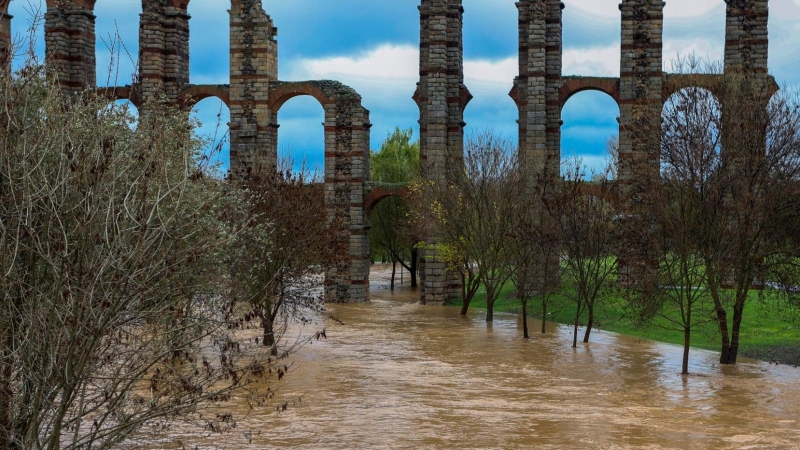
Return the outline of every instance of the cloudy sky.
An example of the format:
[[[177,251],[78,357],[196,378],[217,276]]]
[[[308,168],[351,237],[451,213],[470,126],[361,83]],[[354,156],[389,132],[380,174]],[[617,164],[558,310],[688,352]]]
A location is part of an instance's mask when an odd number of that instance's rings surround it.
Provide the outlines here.
[[[396,127],[413,128],[418,135],[418,109],[411,99],[418,77],[419,14],[416,0],[262,0],[278,29],[281,80],[336,79],[355,88],[363,97],[363,105],[371,111],[373,149],[378,149],[383,138]],[[464,24],[465,82],[475,97],[465,111],[468,133],[489,128],[516,139],[517,109],[508,94],[517,71],[517,11],[513,0],[464,0]],[[564,75],[619,76],[620,0],[564,0]],[[722,61],[724,45],[725,9],[724,0],[667,0],[664,12],[664,36],[665,70],[677,56],[691,53],[715,61]],[[191,82],[197,84],[229,83],[228,0],[190,0],[190,58]],[[590,165],[598,164],[605,151],[605,142],[617,133],[618,108],[612,99],[600,93],[585,92],[572,97],[563,110],[562,156],[579,155]],[[117,29],[126,49],[135,58],[138,51],[138,14],[141,10],[141,0],[98,0],[96,5],[98,46],[98,85],[130,84],[134,63],[123,53],[109,83],[108,68],[112,63],[106,42]],[[289,101],[280,112],[279,151],[320,166],[323,154],[323,110],[311,97],[299,97]],[[800,0],[771,0],[770,5],[770,70],[781,85],[796,85],[800,80]],[[40,0],[11,0],[10,13],[14,15],[13,32],[22,39],[28,34],[31,11],[36,9]],[[223,125],[227,122],[227,110],[217,99],[207,99],[198,105],[196,115],[206,124],[201,133],[213,133],[220,111]],[[39,30],[36,48],[41,54],[44,48]]]

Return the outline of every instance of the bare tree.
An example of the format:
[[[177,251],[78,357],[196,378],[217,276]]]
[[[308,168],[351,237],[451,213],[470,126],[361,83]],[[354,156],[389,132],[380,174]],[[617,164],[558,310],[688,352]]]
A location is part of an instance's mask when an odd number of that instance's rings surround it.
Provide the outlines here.
[[[659,246],[663,250],[659,266],[660,289],[649,300],[658,303],[645,310],[658,315],[662,326],[682,331],[684,335],[684,347],[682,363],[682,374],[687,374],[692,330],[705,324],[713,317],[713,306],[709,295],[705,255],[711,253],[718,254],[719,250],[710,247],[720,241],[709,235],[716,233],[714,208],[721,205],[719,178],[721,141],[721,105],[709,90],[691,87],[680,90],[668,99],[664,107],[661,137],[661,180],[652,210],[662,241]]]
[[[523,338],[529,338],[527,318],[528,302],[534,296],[540,296],[542,307],[542,320],[541,333],[545,333],[548,304],[552,295],[558,288],[560,271],[558,230],[549,212],[545,207],[545,200],[554,186],[555,180],[547,179],[540,174],[528,173],[526,165],[520,164],[520,175],[516,181],[518,192],[514,198],[510,199],[508,212],[514,221],[511,231],[506,240],[506,246],[511,263],[511,273],[510,280],[514,285],[522,307],[521,313],[523,322]]]
[[[590,182],[586,180],[586,175],[578,160],[567,163],[565,174],[557,193],[545,198],[546,206],[552,216],[559,231],[563,263],[562,275],[568,288],[562,292],[575,303],[576,311],[574,320],[573,347],[577,345],[578,327],[584,312],[588,313],[583,342],[588,342],[595,320],[595,308],[598,301],[613,288],[610,278],[617,268],[616,237],[614,231],[614,219],[617,213],[613,203],[615,196],[614,187],[607,176],[597,177],[598,181]]]
[[[219,220],[229,199],[222,183],[197,171],[200,143],[190,137],[192,128],[187,112],[152,103],[136,125],[124,108],[109,107],[105,99],[65,97],[57,83],[43,75],[41,66],[29,65],[13,77],[0,73],[0,326],[0,447],[21,449],[112,448],[152,420],[171,420],[244,388],[254,378],[265,376],[266,360],[231,331],[225,297],[224,260],[230,237],[239,233]]]
[[[469,303],[479,283],[485,288],[487,299],[487,321],[492,322],[494,303],[511,274],[511,262],[505,245],[506,240],[513,230],[513,218],[508,204],[516,199],[516,180],[518,176],[515,150],[510,142],[487,131],[470,137],[465,146],[464,164],[450,164],[446,183],[423,184],[421,198],[427,202],[423,207],[442,240],[437,245],[441,255],[453,266],[458,266],[460,273],[468,275],[473,282],[463,283],[468,291],[461,314],[466,314]]]
[[[277,173],[266,173],[257,169],[243,184],[244,206],[237,216],[229,216],[234,223],[244,221],[246,225],[234,243],[229,258],[233,302],[247,305],[246,319],[258,317],[263,332],[262,343],[274,357],[279,354],[278,344],[288,324],[296,322],[310,322],[310,314],[319,310],[323,305],[322,268],[334,266],[347,255],[346,247],[334,231],[339,224],[336,218],[329,218],[326,211],[323,184],[304,167],[294,168],[291,160],[286,160]]]
[[[714,317],[718,327],[721,346],[720,363],[735,364],[739,353],[741,324],[753,287],[764,286],[767,276],[794,260],[796,241],[785,231],[796,225],[797,181],[800,169],[800,111],[795,95],[787,90],[777,92],[770,79],[762,74],[721,73],[719,69],[690,58],[677,63],[677,71],[682,75],[672,78],[684,86],[707,86],[709,90],[690,88],[679,90],[668,102],[660,118],[662,175],[667,206],[679,209],[662,216],[663,233],[673,233],[666,258],[684,260],[683,285],[694,285],[706,289],[713,301]],[[682,303],[700,301],[699,291],[682,295]],[[676,228],[676,220],[690,221],[693,225],[681,224],[682,231]],[[687,234],[683,244],[676,235]],[[699,72],[710,72],[717,75],[710,77]],[[685,317],[682,325],[689,327]]]

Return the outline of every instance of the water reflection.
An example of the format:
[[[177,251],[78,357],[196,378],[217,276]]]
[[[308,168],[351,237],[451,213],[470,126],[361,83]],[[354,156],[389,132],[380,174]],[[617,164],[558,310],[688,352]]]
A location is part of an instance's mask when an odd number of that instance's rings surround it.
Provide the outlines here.
[[[272,410],[247,412],[243,404],[229,407],[240,418],[236,430],[223,435],[176,430],[160,446],[179,449],[178,438],[186,448],[431,448],[709,448],[798,448],[800,441],[800,370],[754,362],[720,368],[714,352],[692,351],[692,376],[680,377],[681,348],[595,331],[592,343],[572,349],[569,327],[555,327],[548,335],[533,334],[530,340],[521,339],[519,318],[498,313],[493,324],[487,325],[479,311],[460,318],[458,308],[419,306],[417,292],[404,287],[390,293],[379,271],[371,283],[373,302],[367,305],[330,305],[329,311],[344,323],[326,320],[328,340],[305,347],[297,356],[298,369],[281,384],[278,402],[304,396],[302,402],[279,414]]]

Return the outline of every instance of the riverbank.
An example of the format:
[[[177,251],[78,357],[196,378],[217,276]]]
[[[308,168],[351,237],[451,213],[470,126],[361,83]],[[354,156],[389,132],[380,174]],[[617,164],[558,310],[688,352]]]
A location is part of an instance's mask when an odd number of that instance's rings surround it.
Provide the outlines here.
[[[780,305],[772,304],[766,300],[750,303],[745,309],[741,330],[740,356],[761,360],[767,362],[800,367],[800,318],[787,311],[781,311]],[[668,329],[667,320],[657,321],[646,327],[637,326],[630,318],[630,314],[621,298],[614,298],[596,306],[595,328],[603,330],[672,344],[683,345],[683,331]],[[720,346],[716,323],[709,319],[693,331],[692,347],[714,351],[718,351]],[[568,325],[573,325],[575,314],[575,306],[568,299],[555,295],[548,306],[547,321]],[[495,312],[521,314],[521,304],[513,295],[513,288],[506,287],[495,304]],[[540,298],[534,298],[528,302],[528,317],[541,320],[543,315]],[[486,294],[481,289],[470,304],[470,309],[486,309]],[[531,328],[531,333],[537,333],[541,330]],[[461,307],[460,301],[450,306]],[[581,338],[584,329],[582,326],[579,332]]]

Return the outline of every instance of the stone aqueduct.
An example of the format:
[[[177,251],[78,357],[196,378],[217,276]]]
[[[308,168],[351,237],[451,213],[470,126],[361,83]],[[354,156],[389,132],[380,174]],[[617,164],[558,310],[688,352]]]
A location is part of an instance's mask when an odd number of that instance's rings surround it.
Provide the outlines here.
[[[366,301],[369,295],[368,212],[378,199],[392,193],[373,190],[369,182],[369,114],[355,91],[335,81],[284,82],[278,80],[277,30],[259,0],[230,0],[230,85],[192,85],[189,76],[189,0],[142,0],[139,31],[138,79],[130,86],[97,89],[112,99],[128,99],[138,107],[160,97],[177,104],[218,96],[230,109],[230,168],[234,175],[243,173],[255,164],[275,164],[277,157],[277,112],[292,96],[309,95],[320,101],[325,113],[325,191],[329,214],[340,214],[347,225],[341,232],[349,241],[349,263],[328,272],[325,295],[334,300]],[[620,109],[619,181],[624,184],[653,174],[652,169],[657,149],[632,137],[638,118],[661,114],[663,102],[674,92],[688,86],[683,77],[662,71],[663,0],[621,0],[621,54],[620,78],[562,76],[562,11],[566,6],[559,0],[521,0],[516,3],[519,13],[519,71],[510,93],[519,108],[519,152],[543,172],[560,170],[561,108],[572,95],[584,90],[600,90],[615,99]],[[420,109],[421,170],[426,179],[444,181],[447,162],[461,158],[464,134],[464,110],[472,97],[464,83],[462,33],[463,13],[462,0],[420,0],[420,80],[413,97]],[[94,0],[46,0],[45,27],[46,63],[67,91],[76,93],[96,87]],[[767,83],[768,34],[768,0],[724,0],[727,5],[724,71],[745,72]],[[421,295],[422,302],[440,302],[458,293],[457,285],[449,282],[444,263],[433,257],[423,260]],[[0,59],[7,64],[11,40],[11,18],[7,11],[11,0],[0,0]],[[700,78],[712,90],[717,75]]]

